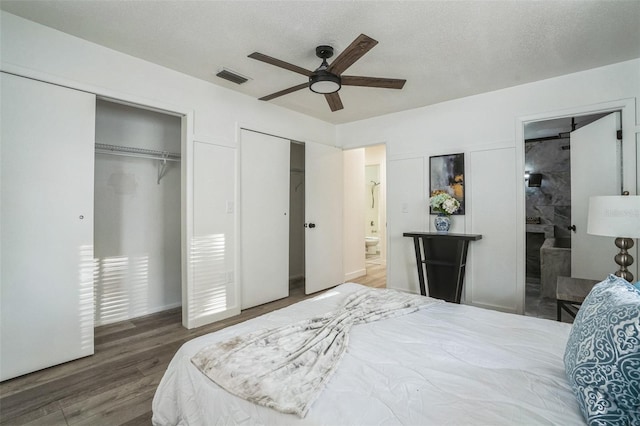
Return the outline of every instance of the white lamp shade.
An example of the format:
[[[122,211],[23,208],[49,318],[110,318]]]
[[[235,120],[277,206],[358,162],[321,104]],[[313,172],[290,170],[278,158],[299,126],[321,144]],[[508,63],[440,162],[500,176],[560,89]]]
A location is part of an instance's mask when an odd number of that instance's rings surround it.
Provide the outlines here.
[[[640,238],[640,196],[595,196],[589,198],[589,205],[587,231],[588,234],[614,237],[633,238]]]

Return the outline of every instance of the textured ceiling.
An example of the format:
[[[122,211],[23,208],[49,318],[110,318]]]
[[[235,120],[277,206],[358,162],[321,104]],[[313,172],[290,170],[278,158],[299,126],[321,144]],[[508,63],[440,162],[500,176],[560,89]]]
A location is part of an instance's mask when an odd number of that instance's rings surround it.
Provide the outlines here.
[[[339,92],[345,109],[332,113],[323,97],[304,89],[269,102],[333,123],[343,123],[422,106],[610,64],[640,57],[640,1],[387,1],[371,2],[349,1],[101,1],[73,0],[19,1],[1,0],[0,9],[79,37],[257,98],[305,82],[304,76],[247,58],[248,54],[257,51],[312,70],[321,63],[315,55],[315,46],[322,44],[332,45],[338,54],[362,32],[380,42],[344,74],[407,79],[403,90],[345,87]],[[214,76],[223,67],[249,77],[251,81],[239,86]]]

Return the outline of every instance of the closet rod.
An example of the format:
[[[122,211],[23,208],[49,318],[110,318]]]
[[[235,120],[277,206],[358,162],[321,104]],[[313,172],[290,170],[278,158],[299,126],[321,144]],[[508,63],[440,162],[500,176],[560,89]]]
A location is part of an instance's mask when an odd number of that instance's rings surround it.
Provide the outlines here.
[[[95,149],[96,153],[126,156],[161,160],[172,161],[180,161],[181,157],[179,153],[173,153],[165,151],[152,150],[146,149],[129,147],[114,145],[99,143],[95,143]]]

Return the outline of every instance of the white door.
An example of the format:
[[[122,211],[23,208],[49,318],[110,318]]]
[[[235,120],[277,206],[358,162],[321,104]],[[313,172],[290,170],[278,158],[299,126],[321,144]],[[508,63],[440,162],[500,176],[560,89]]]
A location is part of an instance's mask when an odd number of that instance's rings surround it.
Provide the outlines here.
[[[183,325],[188,328],[197,327],[241,313],[237,280],[233,280],[235,265],[235,247],[234,243],[235,221],[234,203],[235,183],[228,176],[235,176],[236,161],[235,149],[206,142],[192,141],[192,155],[183,156],[183,161],[187,161],[187,169],[192,170],[191,201],[188,205],[186,220],[191,222],[187,259],[184,269],[188,272],[183,287]]]
[[[571,133],[571,222],[576,227],[572,234],[571,265],[572,277],[601,280],[618,269],[613,259],[618,251],[614,244],[614,238],[586,234],[587,224],[588,201],[590,196],[601,195],[619,195],[621,191],[621,154],[620,143],[615,135],[620,128],[620,112],[614,112]]]
[[[242,309],[262,304],[289,296],[289,223],[290,141],[285,139],[246,130],[242,130],[240,143],[241,245],[241,305]]]
[[[305,253],[305,293],[310,294],[340,284],[344,281],[343,262],[342,224],[343,188],[343,157],[342,150],[332,147],[315,143],[305,143],[305,214],[306,218]]]
[[[95,95],[2,73],[1,78],[1,200],[0,219],[1,239],[0,262],[1,267],[0,326],[0,381],[81,357],[93,354],[94,303],[93,298],[93,195],[94,171]]]

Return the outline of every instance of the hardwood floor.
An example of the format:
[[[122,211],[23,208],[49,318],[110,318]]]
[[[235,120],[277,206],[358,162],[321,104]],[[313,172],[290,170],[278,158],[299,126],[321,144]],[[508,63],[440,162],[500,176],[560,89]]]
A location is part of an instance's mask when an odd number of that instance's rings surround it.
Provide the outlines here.
[[[5,425],[151,425],[151,402],[157,386],[169,362],[179,347],[185,342],[194,338],[287,306],[315,295],[304,295],[304,281],[291,282],[290,297],[245,310],[238,316],[189,331],[181,326],[181,308],[104,326],[95,329],[95,355],[46,369],[0,383],[0,424]],[[386,268],[374,259],[367,262],[367,275],[351,281],[374,287],[386,287]]]
[[[357,279],[351,280],[351,281],[372,287],[381,288],[386,288],[386,266],[378,256],[369,256],[368,254],[366,262],[366,275]]]

